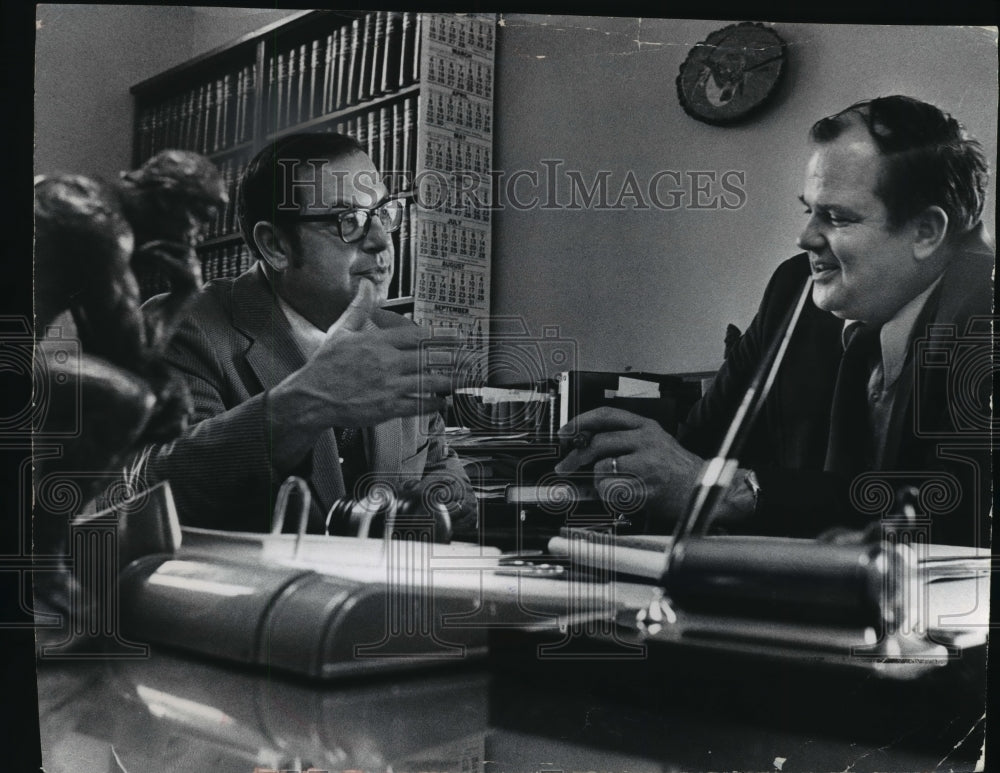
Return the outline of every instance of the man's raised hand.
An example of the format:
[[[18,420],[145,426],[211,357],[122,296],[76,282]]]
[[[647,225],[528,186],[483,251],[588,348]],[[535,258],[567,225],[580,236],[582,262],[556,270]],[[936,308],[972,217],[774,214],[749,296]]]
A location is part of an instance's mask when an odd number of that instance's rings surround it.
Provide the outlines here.
[[[438,365],[429,374],[422,344],[429,336],[429,332],[411,324],[381,329],[370,320],[378,302],[375,287],[368,279],[362,278],[357,294],[343,314],[328,330],[325,340],[303,367],[288,376],[269,393],[272,439],[287,463],[294,463],[312,447],[319,433],[332,427],[361,427],[372,426],[392,418],[441,412],[445,406],[445,395],[452,390],[452,376]]]

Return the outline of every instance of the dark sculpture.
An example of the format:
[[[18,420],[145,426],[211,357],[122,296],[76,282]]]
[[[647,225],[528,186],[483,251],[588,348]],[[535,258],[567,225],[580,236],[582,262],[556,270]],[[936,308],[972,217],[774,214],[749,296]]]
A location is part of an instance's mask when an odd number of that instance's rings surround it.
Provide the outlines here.
[[[35,181],[35,446],[51,442],[53,452],[35,454],[36,492],[33,535],[36,555],[67,556],[68,523],[76,507],[108,488],[120,466],[149,443],[170,441],[185,428],[191,403],[183,381],[170,375],[161,356],[190,298],[201,286],[200,265],[195,250],[202,227],[228,199],[224,182],[216,167],[204,157],[187,151],[164,150],[111,185],[78,175],[42,176]],[[155,271],[170,284],[168,298],[155,314],[144,314],[137,273]],[[50,584],[36,574],[36,590]],[[49,598],[55,608],[63,605]]]

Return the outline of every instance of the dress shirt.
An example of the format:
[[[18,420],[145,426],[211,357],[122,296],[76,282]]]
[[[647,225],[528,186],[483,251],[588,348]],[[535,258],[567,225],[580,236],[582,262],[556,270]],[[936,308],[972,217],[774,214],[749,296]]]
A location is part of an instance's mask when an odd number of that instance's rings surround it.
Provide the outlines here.
[[[941,280],[940,276],[922,292],[906,304],[888,321],[881,327],[879,338],[881,355],[872,371],[868,384],[867,397],[870,425],[873,431],[875,468],[881,467],[899,379],[908,356],[915,323],[930,295]],[[851,328],[859,323],[853,320],[845,320],[842,336],[842,342],[845,348],[850,338]]]
[[[338,460],[341,465],[348,494],[352,495],[355,481],[367,471],[368,463],[367,454],[361,431],[355,428],[334,428],[338,453]],[[279,304],[289,322],[293,338],[307,359],[313,356],[325,340],[328,333],[318,328],[287,304],[284,299],[278,296]]]
[[[307,359],[312,357],[326,338],[326,332],[318,328],[288,305],[284,299],[278,296],[279,304],[289,322],[294,340],[299,346],[303,354]]]

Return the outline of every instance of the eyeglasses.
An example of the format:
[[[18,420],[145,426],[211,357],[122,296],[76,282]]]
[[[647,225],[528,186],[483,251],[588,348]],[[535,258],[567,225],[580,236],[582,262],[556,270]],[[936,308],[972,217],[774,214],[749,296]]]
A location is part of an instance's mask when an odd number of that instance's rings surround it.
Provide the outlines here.
[[[405,207],[402,201],[394,198],[385,200],[372,208],[352,208],[337,212],[295,215],[292,219],[298,222],[318,222],[336,226],[339,237],[346,243],[354,243],[362,240],[368,235],[373,216],[378,218],[384,230],[388,233],[396,232],[401,226]]]

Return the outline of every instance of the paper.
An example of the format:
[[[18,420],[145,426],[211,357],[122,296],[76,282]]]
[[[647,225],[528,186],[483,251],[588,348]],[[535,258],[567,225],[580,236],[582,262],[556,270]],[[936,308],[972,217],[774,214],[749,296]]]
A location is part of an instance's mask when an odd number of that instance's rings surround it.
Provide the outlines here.
[[[616,390],[605,389],[605,399],[626,398],[660,398],[660,387],[658,383],[650,381],[628,377],[619,377],[618,386]]]

